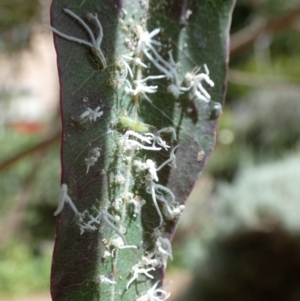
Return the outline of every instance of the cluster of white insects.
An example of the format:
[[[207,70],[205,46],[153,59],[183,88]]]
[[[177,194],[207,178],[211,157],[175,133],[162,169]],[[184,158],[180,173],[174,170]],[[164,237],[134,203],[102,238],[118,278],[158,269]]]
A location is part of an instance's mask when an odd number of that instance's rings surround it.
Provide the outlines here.
[[[155,277],[150,273],[160,267],[166,268],[168,258],[172,259],[172,252],[170,240],[162,235],[163,228],[165,220],[177,220],[184,209],[184,205],[180,205],[176,200],[175,196],[171,190],[159,183],[159,178],[158,174],[162,168],[168,166],[176,167],[176,151],[179,145],[171,147],[162,137],[171,137],[171,145],[176,139],[176,133],[173,127],[152,131],[144,124],[138,127],[137,122],[129,117],[123,117],[122,122],[127,129],[123,134],[117,133],[117,142],[123,165],[122,171],[128,169],[131,178],[135,175],[139,182],[143,183],[145,191],[151,198],[159,218],[159,224],[154,232],[155,242],[154,249],[150,252],[143,255],[136,264],[131,267],[130,278],[126,285],[126,289],[141,276],[151,279]],[[214,87],[214,82],[210,79],[208,67],[204,65],[204,74],[199,67],[195,67],[191,72],[187,72],[181,81],[179,74],[179,63],[175,62],[171,50],[168,51],[168,60],[164,59],[157,49],[162,47],[162,43],[155,38],[160,32],[159,28],[149,32],[139,24],[135,28],[135,41],[131,42],[130,52],[118,57],[117,62],[121,67],[114,79],[114,84],[118,87],[125,85],[123,90],[126,94],[141,98],[151,103],[150,94],[157,93],[158,85],[148,85],[146,82],[165,78],[168,82],[167,90],[173,97],[178,98],[180,94],[187,93],[190,100],[208,102],[212,99],[204,86]],[[121,212],[125,206],[133,206],[133,218],[137,217],[146,201],[131,191],[128,183],[129,179],[125,172],[118,171],[113,182],[120,187],[125,187],[123,193],[100,209],[93,208],[80,213],[68,193],[68,186],[62,183],[58,207],[54,214],[58,215],[67,203],[74,212],[81,235],[88,231],[95,231],[104,226],[109,228],[114,232],[114,236],[107,242],[103,258],[113,258],[118,250],[128,248],[136,249],[137,246],[128,244],[125,236],[126,230],[124,226]],[[90,41],[85,40],[67,35],[52,27],[50,29],[63,38],[89,47],[100,60],[104,71],[108,66],[106,59],[101,47],[103,36],[103,30],[97,14],[89,14],[88,18],[97,27],[98,33],[96,37],[84,20],[68,9],[64,9],[64,12],[79,22],[89,35]],[[170,294],[158,287],[159,282],[156,282],[148,291],[137,297],[136,301],[165,301]],[[169,151],[168,159],[159,166],[151,158],[141,159],[136,155],[139,150],[152,152],[163,151]],[[87,174],[95,165],[100,157],[100,147],[95,147],[89,151],[84,162]],[[80,116],[80,119],[95,123],[103,114],[99,105],[94,109],[88,107]],[[142,61],[143,56],[162,74],[156,75],[150,75],[141,79],[142,69],[147,69],[147,65]],[[96,281],[106,284],[115,285],[117,280],[109,278],[104,275],[98,275]],[[111,208],[115,214],[109,213]],[[135,72],[138,68],[141,72]]]

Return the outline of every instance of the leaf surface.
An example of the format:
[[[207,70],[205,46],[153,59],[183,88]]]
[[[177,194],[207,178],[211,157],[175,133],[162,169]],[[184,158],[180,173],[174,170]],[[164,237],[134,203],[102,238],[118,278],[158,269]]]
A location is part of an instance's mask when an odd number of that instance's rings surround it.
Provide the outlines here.
[[[158,229],[161,237],[171,240],[179,219],[167,217],[165,202],[157,201],[164,219],[162,225],[151,194],[145,183],[146,171],[138,172],[134,162],[151,159],[159,166],[168,159],[173,149],[176,156],[176,165],[168,164],[157,172],[158,183],[172,192],[176,199],[177,205],[184,204],[201,172],[214,145],[217,120],[224,97],[228,47],[228,34],[233,0],[149,1],[138,1],[54,0],[51,8],[52,26],[63,33],[89,41],[89,34],[78,21],[63,11],[66,7],[86,21],[97,38],[98,26],[87,17],[89,13],[96,13],[102,25],[104,35],[101,47],[108,65],[105,69],[88,46],[67,40],[55,35],[61,90],[61,105],[63,129],[61,156],[62,160],[62,182],[68,185],[68,194],[78,211],[77,215],[67,202],[58,218],[51,277],[51,292],[53,301],[74,300],[137,300],[158,280],[162,280],[164,272],[163,264],[152,272],[152,285],[149,276],[141,274],[125,289],[133,275],[132,268],[144,256],[155,253]],[[184,92],[177,97],[167,92],[170,82],[167,78],[148,80],[147,85],[157,86],[157,93],[147,94],[150,101],[141,95],[130,95],[126,90],[127,82],[120,81],[125,72],[124,63],[120,62],[121,55],[131,55],[138,44],[138,25],[151,32],[159,27],[161,32],[153,37],[162,44],[157,51],[167,62],[169,49],[178,65],[178,74],[181,86],[185,88],[184,77],[196,67],[207,65],[214,87],[204,86],[212,98],[209,103],[190,98],[190,91]],[[170,149],[156,151],[145,150],[121,152],[119,139],[129,128],[142,134],[144,128],[154,135],[162,128],[172,128],[176,133],[176,140],[172,138],[172,130],[161,133],[160,137],[165,140]],[[138,78],[163,74],[143,55],[143,60],[148,66],[147,70],[138,65],[131,68]],[[99,212],[108,212],[111,216],[120,217],[121,223],[110,220],[118,232],[101,219],[99,224],[91,222],[91,217],[96,217]],[[119,238],[118,231],[124,232],[127,244],[136,246],[136,248],[120,249],[114,245],[114,239]],[[101,154],[87,172],[87,160],[93,156],[95,147]],[[98,229],[80,233],[80,226],[90,223]],[[140,212],[135,212],[136,207],[130,201],[146,201]],[[93,120],[88,112],[96,111],[104,113]],[[170,201],[170,194],[160,191],[160,196]],[[102,283],[100,275],[117,284]],[[116,199],[122,199],[122,209],[116,208]],[[132,87],[135,83],[128,77]]]

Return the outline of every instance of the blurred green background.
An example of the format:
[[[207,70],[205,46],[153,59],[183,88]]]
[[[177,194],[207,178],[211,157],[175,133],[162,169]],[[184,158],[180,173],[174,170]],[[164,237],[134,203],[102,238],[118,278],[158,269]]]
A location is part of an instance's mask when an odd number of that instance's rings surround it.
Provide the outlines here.
[[[238,0],[233,15],[231,32],[232,42],[227,96],[223,114],[220,118],[216,146],[203,174],[189,200],[173,243],[174,261],[168,265],[168,277],[189,279],[196,262],[203,260],[211,243],[219,236],[237,229],[266,228],[265,216],[271,214],[286,230],[300,231],[300,186],[300,84],[300,2],[293,0]],[[1,0],[0,5],[0,143],[1,147],[0,156],[0,300],[44,292],[49,295],[49,278],[56,219],[52,216],[56,207],[60,180],[59,141],[60,127],[57,72],[51,33],[42,27],[49,21],[50,0]]]

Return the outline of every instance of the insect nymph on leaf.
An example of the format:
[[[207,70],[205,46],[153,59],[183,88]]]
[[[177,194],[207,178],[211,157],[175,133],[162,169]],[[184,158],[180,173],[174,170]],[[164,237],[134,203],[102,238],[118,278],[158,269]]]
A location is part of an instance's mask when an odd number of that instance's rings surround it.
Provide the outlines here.
[[[132,130],[138,133],[151,133],[156,134],[158,131],[154,126],[144,123],[141,122],[129,117],[125,116],[120,116],[119,119],[119,123],[121,127],[126,129],[128,130]]]
[[[59,36],[67,40],[71,41],[88,46],[92,51],[95,56],[100,59],[101,62],[104,69],[107,67],[107,63],[104,55],[100,47],[102,42],[103,36],[103,31],[102,26],[98,18],[97,14],[88,14],[88,18],[89,20],[93,20],[97,27],[99,31],[99,32],[96,38],[95,36],[90,28],[85,22],[85,21],[69,9],[63,9],[64,12],[79,22],[84,28],[87,32],[89,36],[91,41],[90,42],[82,39],[71,36],[67,34],[63,33],[51,26],[45,25],[46,27],[50,29]]]

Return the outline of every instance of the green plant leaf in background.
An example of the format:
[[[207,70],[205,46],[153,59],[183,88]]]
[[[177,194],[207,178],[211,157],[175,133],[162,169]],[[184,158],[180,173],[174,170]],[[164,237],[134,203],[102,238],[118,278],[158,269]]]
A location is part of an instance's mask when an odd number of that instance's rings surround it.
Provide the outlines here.
[[[51,276],[51,292],[53,300],[165,300],[168,294],[159,288],[162,281],[168,258],[172,258],[171,241],[184,204],[214,145],[217,118],[220,114],[224,97],[228,47],[228,32],[234,0],[145,1],[54,0],[51,8],[52,26],[56,32],[55,39],[61,88],[61,103],[63,130],[62,145],[62,186],[56,237]]]

